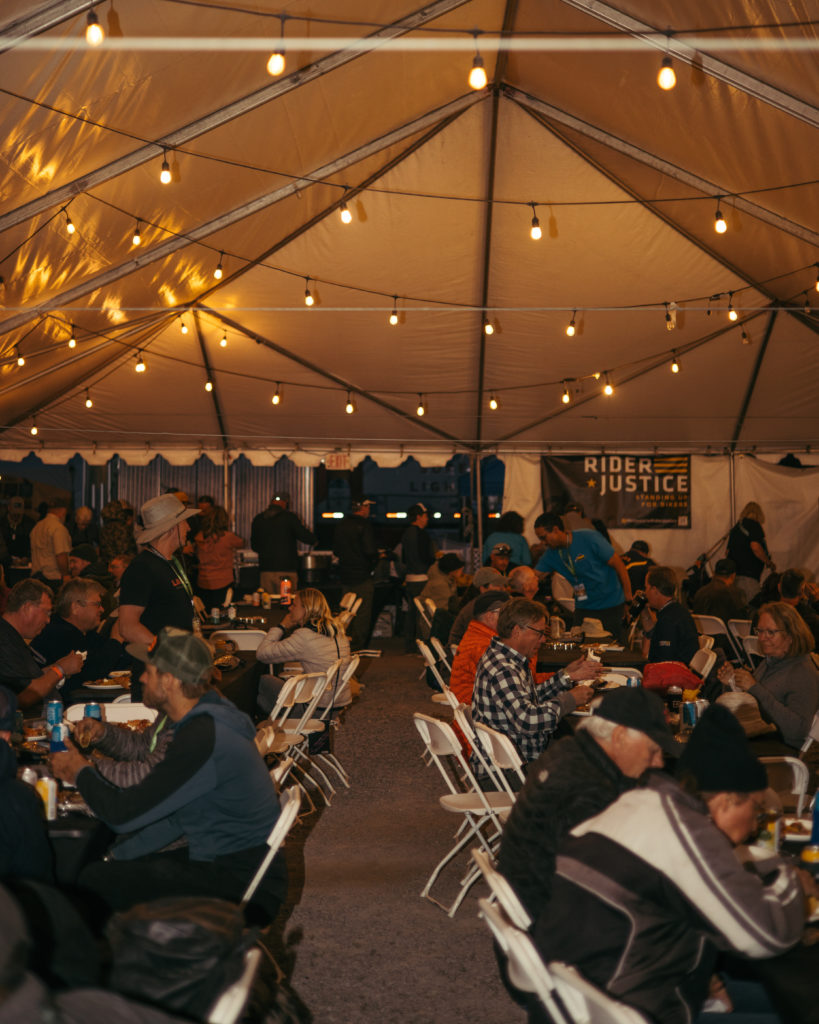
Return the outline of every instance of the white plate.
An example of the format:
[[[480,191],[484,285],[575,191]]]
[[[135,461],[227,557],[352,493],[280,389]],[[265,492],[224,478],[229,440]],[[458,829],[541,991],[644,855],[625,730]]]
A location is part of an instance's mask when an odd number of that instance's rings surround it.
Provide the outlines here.
[[[49,739],[47,733],[43,732],[44,733],[40,733],[29,735],[24,735],[23,740],[27,742],[35,742]]]
[[[608,689],[628,685],[628,677],[622,674],[614,672],[606,672],[599,677],[606,683],[605,689]]]
[[[783,842],[790,842],[805,843],[809,842],[811,834],[811,818],[798,818],[794,816],[783,816],[782,821],[782,829],[781,838]],[[807,828],[806,834],[797,834],[785,832],[787,825],[799,821]]]
[[[123,685],[118,683],[107,684],[95,683],[86,683],[82,686],[89,690],[108,691],[123,690],[127,688]]]

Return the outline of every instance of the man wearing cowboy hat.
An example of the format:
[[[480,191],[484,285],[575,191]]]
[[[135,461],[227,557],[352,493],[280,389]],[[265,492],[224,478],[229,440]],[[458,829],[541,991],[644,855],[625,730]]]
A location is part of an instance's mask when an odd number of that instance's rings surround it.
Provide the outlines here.
[[[123,574],[120,591],[119,630],[125,643],[151,644],[162,627],[168,626],[191,631],[194,623],[193,589],[181,562],[175,554],[184,544],[189,531],[187,520],[197,513],[197,509],[187,509],[174,494],[165,494],[144,502],[140,514],[140,525],[136,531],[136,542],[143,547]]]

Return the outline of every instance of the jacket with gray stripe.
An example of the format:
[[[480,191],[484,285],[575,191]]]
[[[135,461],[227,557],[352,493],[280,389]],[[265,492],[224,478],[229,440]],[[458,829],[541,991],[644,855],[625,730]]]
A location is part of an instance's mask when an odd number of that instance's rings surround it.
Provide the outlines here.
[[[799,940],[804,924],[804,897],[794,869],[774,855],[751,871],[742,864],[742,847],[735,850],[726,836],[711,822],[702,801],[685,793],[671,777],[651,772],[647,787],[628,791],[606,810],[573,829],[558,858],[551,899],[535,923],[535,939],[545,960],[561,960],[574,965],[591,981],[661,1024],[689,1024],[705,998],[717,950],[731,950],[753,959],[779,956]]]

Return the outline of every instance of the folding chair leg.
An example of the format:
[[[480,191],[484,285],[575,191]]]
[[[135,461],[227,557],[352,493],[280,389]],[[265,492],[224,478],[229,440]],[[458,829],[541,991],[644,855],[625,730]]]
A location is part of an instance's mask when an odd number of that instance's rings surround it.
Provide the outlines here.
[[[299,748],[294,748],[293,752],[296,757],[306,762],[306,767],[302,765],[303,770],[307,776],[311,776],[311,771],[315,771],[325,783],[327,788],[332,795],[336,795],[336,791],[329,779],[322,769],[316,763],[316,761]]]
[[[335,771],[343,785],[349,789],[350,785],[349,777],[347,773],[336,757],[330,752],[321,752],[313,756],[315,760],[320,760]]]
[[[316,779],[312,778],[303,766],[294,762],[293,773],[298,772],[301,776],[301,781],[298,782],[301,790],[308,795],[313,810],[316,809],[314,801],[309,797],[309,792],[304,784],[308,779],[312,786],[323,797],[326,806],[330,806],[331,800],[329,796],[322,788]]]
[[[481,828],[487,818],[476,821],[466,814],[464,820],[469,822],[471,826],[462,837],[441,860],[433,871],[420,895],[439,906],[448,913],[448,908],[444,907],[441,903],[429,895],[431,888],[438,878],[441,872],[465,847],[474,836],[482,845],[486,846],[485,840],[481,834]]]

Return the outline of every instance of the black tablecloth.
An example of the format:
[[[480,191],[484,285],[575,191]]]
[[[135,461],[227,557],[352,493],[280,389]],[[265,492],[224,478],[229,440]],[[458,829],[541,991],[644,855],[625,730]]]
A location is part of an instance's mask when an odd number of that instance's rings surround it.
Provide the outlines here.
[[[537,668],[539,672],[552,671],[564,668],[583,654],[582,650],[554,650],[544,647],[539,650],[537,660]],[[641,653],[625,650],[621,652],[611,651],[603,651],[599,653],[604,667],[613,669],[629,667],[638,669],[642,672],[647,660]]]
[[[74,884],[80,872],[85,865],[100,858],[107,850],[114,837],[110,829],[99,820],[77,811],[73,811],[66,814],[61,814],[54,820],[48,822],[48,836],[55,855],[55,870],[57,883],[67,885]]]

